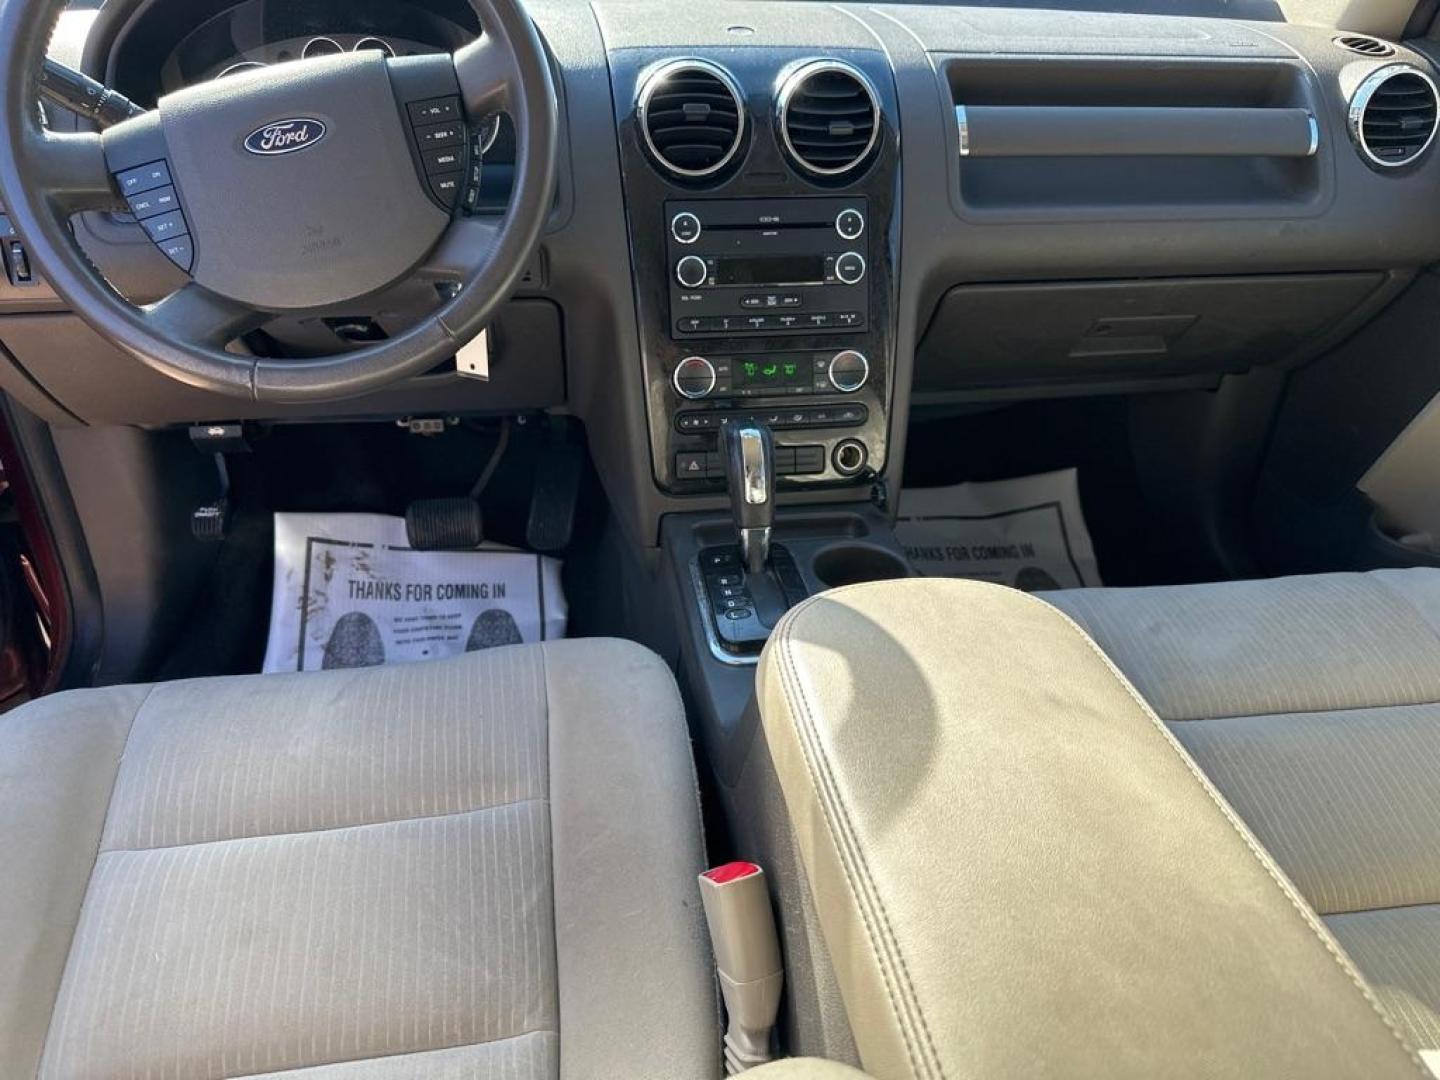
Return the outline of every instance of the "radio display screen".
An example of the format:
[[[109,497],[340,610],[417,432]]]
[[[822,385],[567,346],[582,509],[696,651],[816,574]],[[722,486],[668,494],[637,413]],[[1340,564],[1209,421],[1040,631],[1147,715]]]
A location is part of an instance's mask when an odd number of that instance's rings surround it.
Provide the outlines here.
[[[823,255],[786,255],[753,257],[727,257],[717,260],[716,283],[721,286],[734,285],[753,286],[823,283],[825,279],[825,259]]]
[[[755,358],[751,359],[738,359],[733,362],[733,385],[736,390],[769,388],[780,389],[811,386],[811,374],[802,361],[793,358],[777,360]]]

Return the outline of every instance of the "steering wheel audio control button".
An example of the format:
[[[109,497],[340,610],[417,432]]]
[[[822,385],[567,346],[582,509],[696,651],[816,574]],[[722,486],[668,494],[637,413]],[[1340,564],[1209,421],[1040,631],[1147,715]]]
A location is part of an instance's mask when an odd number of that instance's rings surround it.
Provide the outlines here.
[[[447,207],[453,209],[460,197],[462,186],[462,173],[450,173],[430,177],[430,183],[435,196]]]
[[[463,149],[457,146],[434,149],[424,151],[423,156],[424,163],[427,174],[447,173],[457,171],[463,168],[464,160]]]
[[[407,107],[411,123],[417,125],[431,124],[446,121],[456,120],[460,118],[459,99],[451,96],[409,103]]]
[[[191,270],[193,265],[194,251],[192,237],[185,235],[162,241],[157,245],[162,253],[173,263],[188,274]]]
[[[430,149],[464,144],[464,128],[457,121],[415,128],[415,132],[417,140],[423,152]]]

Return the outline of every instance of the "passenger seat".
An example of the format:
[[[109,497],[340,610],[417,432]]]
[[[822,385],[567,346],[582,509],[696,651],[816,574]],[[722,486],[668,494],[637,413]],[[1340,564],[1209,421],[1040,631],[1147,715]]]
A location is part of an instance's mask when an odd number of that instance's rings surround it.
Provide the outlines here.
[[[856,586],[811,599],[786,616],[762,658],[758,688],[763,727],[863,1067],[881,1080],[903,1077],[1426,1077],[1440,1043],[1440,571],[1425,570],[1157,589],[1062,592],[1041,599],[987,584],[929,579]]]

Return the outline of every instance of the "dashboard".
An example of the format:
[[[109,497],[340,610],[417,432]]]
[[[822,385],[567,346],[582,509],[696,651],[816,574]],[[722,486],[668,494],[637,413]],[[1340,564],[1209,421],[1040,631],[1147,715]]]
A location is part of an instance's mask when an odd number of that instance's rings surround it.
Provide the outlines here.
[[[653,540],[663,512],[723,505],[715,460],[718,427],[752,414],[772,422],[783,451],[781,501],[816,503],[856,499],[895,473],[911,409],[1061,395],[1217,387],[1226,374],[1298,365],[1362,325],[1440,257],[1440,171],[1433,142],[1440,103],[1429,41],[1392,42],[1272,21],[940,5],[857,5],[745,0],[699,5],[651,0],[535,0],[527,5],[549,45],[562,99],[561,167],[554,209],[537,261],[495,327],[492,379],[482,384],[443,369],[371,397],[274,415],[258,404],[223,400],[165,380],[97,339],[42,288],[0,286],[0,379],[25,404],[59,423],[168,425],[221,420],[412,416],[562,407],[585,419],[594,459],[620,516],[635,535]],[[481,32],[464,0],[244,0],[108,0],[97,15],[72,21],[55,49],[141,102],[243,65],[284,63],[312,48],[449,51]],[[90,217],[77,229],[88,252],[125,295],[145,301],[176,285],[135,226]],[[336,318],[401,321],[422,296],[377,297],[372,311],[331,312],[292,333],[325,336]],[[514,150],[502,125],[485,165],[499,178]]]

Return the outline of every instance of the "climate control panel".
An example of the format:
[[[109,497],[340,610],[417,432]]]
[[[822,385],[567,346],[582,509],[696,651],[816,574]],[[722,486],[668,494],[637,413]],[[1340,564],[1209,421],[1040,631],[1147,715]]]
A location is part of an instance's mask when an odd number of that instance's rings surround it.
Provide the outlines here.
[[[710,357],[697,355],[686,356],[677,363],[671,376],[671,383],[679,398],[698,400],[713,396],[744,398],[842,394],[851,394],[865,387],[870,375],[869,362],[864,354],[853,349],[745,356]]]

